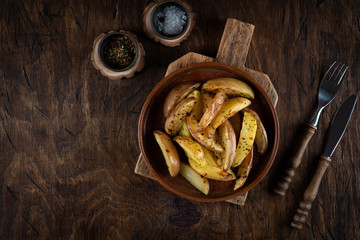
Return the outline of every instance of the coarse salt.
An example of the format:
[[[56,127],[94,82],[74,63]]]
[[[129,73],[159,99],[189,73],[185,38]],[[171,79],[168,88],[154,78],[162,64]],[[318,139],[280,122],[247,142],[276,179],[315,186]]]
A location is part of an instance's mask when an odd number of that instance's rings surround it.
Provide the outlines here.
[[[175,36],[181,33],[186,26],[188,18],[187,14],[183,10],[178,7],[174,5],[170,6],[167,6],[161,11],[157,13],[155,17],[156,17],[155,22],[157,26],[157,30],[167,36]]]

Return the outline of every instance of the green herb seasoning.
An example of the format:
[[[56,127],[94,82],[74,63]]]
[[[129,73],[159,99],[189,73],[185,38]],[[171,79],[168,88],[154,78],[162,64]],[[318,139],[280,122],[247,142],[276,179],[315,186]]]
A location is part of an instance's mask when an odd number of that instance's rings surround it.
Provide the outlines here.
[[[135,46],[133,42],[129,37],[122,35],[114,35],[116,36],[111,36],[104,48],[104,57],[106,62],[111,68],[118,69],[123,69],[131,65],[135,58],[136,53]]]

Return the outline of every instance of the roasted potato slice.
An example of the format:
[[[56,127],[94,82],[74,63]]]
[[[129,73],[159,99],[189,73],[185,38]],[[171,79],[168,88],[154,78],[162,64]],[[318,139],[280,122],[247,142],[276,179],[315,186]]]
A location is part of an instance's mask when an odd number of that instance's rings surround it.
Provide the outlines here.
[[[184,151],[187,157],[190,158],[196,159],[198,161],[203,164],[205,163],[204,157],[204,153],[200,144],[189,137],[181,136],[176,136],[173,140],[179,144],[180,146]]]
[[[186,121],[184,121],[181,126],[178,132],[178,135],[183,136],[189,137],[192,138],[189,130],[187,126],[187,125]]]
[[[198,88],[201,84],[192,82],[186,82],[188,83],[183,83],[173,88],[168,94],[165,100],[163,110],[163,112],[166,119],[170,114],[170,113],[176,106],[178,104],[190,94],[194,89]]]
[[[170,135],[175,135],[179,130],[183,122],[185,121],[186,117],[191,111],[196,103],[197,99],[192,97],[190,98],[186,98],[177,105],[170,113],[168,118],[166,119],[165,124],[165,131]]]
[[[199,125],[197,129],[197,131],[203,131],[211,122],[217,114],[227,99],[227,98],[224,92],[222,91],[218,91],[215,96],[209,105],[206,109],[200,120]]]
[[[218,164],[217,159],[214,153],[214,152],[211,151],[202,145],[201,146],[204,153],[204,159],[207,164],[217,167],[220,167],[221,165],[222,164]]]
[[[240,80],[233,78],[215,78],[217,79],[212,79],[205,82],[202,87],[202,90],[213,92],[216,92],[220,90],[225,92],[226,95],[233,96],[240,96],[253,99],[255,98],[255,96],[254,92],[250,86],[244,82]]]
[[[219,126],[218,130],[219,132],[219,143],[223,146],[224,150],[224,152],[220,153],[222,166],[223,170],[226,171],[230,169],[232,165],[235,156],[236,148],[236,138],[235,133],[231,124],[229,120],[226,120],[223,124]]]
[[[249,175],[250,171],[252,167],[253,159],[253,151],[254,153],[253,147],[245,159],[239,166],[237,172],[237,177],[234,189],[235,190],[243,186],[247,179]]]
[[[203,114],[203,108],[201,99],[201,95],[200,91],[196,90],[194,90],[186,97],[194,97],[198,100],[197,101],[192,111],[195,115],[198,121],[199,120],[200,120]]]
[[[235,156],[232,166],[232,167],[236,167],[239,166],[251,150],[253,146],[257,128],[257,122],[255,118],[249,113],[248,112],[244,112],[243,122],[242,123],[242,127]]]
[[[242,110],[242,111],[250,113],[256,120],[257,122],[257,129],[255,137],[255,143],[257,147],[257,150],[260,155],[264,154],[267,150],[268,146],[268,139],[266,130],[258,114],[254,111],[248,108],[246,108]]]
[[[202,164],[196,160],[191,158],[189,158],[189,163],[192,168],[199,174],[207,178],[215,180],[224,181],[230,181],[236,179],[235,175],[231,170],[225,171],[222,168],[210,165],[211,164]]]
[[[195,171],[189,165],[184,163],[180,163],[180,169],[179,174],[181,175],[188,181],[197,189],[206,195],[208,194],[210,186],[207,178],[203,177]]]
[[[203,112],[207,111],[206,110],[210,105],[210,104],[212,101],[215,95],[214,93],[201,90],[201,98],[202,102]]]
[[[196,131],[197,125],[198,127],[198,122],[195,117],[194,114],[192,114],[187,117],[187,125],[190,132],[193,138],[206,147],[211,150],[217,152],[222,152],[224,151],[223,147],[219,144],[215,138],[216,137],[208,138],[202,131],[200,132]]]
[[[165,159],[166,164],[168,168],[170,175],[173,177],[177,175],[179,171],[180,167],[180,159],[177,151],[172,141],[168,135],[159,130],[155,130],[153,133],[156,140],[161,149],[162,152]]]
[[[223,104],[220,110],[208,127],[205,130],[206,135],[207,133],[207,137],[211,138],[215,133],[215,130],[228,119],[234,115],[238,112],[251,104],[251,101],[245,98],[241,97],[237,97],[228,100]]]

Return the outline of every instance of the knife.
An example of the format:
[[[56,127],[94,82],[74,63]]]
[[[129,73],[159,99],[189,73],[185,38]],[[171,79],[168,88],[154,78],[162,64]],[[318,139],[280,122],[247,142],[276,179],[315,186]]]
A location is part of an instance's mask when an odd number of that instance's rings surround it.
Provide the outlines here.
[[[333,153],[341,139],[346,129],[357,101],[357,95],[354,94],[347,98],[338,109],[335,114],[330,125],[324,147],[324,151],[320,158],[316,171],[309,185],[306,189],[304,194],[303,199],[291,224],[291,226],[298,229],[302,229],[311,208],[312,202],[316,198],[321,180],[325,172],[331,161],[331,157]]]

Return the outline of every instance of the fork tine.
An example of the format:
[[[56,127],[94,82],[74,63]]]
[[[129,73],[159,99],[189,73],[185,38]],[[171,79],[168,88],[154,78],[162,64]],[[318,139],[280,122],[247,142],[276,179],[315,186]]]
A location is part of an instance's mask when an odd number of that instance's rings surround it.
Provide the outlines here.
[[[326,79],[331,70],[336,63],[336,61],[334,61],[334,62],[329,68],[325,74],[322,80],[322,82],[326,81]]]
[[[343,78],[347,71],[348,70],[348,66],[346,66],[346,67],[342,74],[337,83],[337,85],[340,85],[343,79]],[[339,71],[338,76],[340,73]]]
[[[337,84],[336,81],[338,81],[339,78],[338,78],[342,71],[342,70],[345,66],[345,64],[340,64],[340,62],[338,66],[335,70],[333,74],[329,80],[329,82],[336,84]],[[341,66],[339,70],[338,67],[340,66]]]
[[[331,75],[328,79],[327,81],[326,79],[327,82],[332,83],[335,81],[333,80],[337,78],[333,78],[336,73],[338,69],[341,64],[339,63],[334,70]],[[338,70],[341,71],[341,70],[342,69]]]

